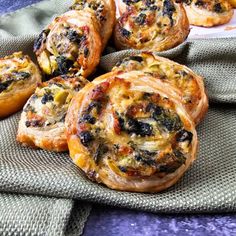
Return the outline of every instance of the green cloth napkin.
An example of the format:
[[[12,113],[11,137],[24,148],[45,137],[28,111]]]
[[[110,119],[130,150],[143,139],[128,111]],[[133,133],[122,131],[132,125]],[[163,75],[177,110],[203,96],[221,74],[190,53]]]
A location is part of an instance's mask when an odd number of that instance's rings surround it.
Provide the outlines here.
[[[68,153],[56,153],[30,149],[21,146],[15,140],[20,113],[18,113],[0,121],[0,192],[30,194],[32,195],[0,195],[0,213],[3,208],[1,197],[10,202],[30,202],[31,209],[26,208],[27,204],[19,204],[19,209],[34,211],[44,224],[41,229],[47,231],[47,224],[53,225],[54,217],[44,218],[44,215],[40,216],[40,210],[35,207],[35,201],[53,216],[54,212],[52,205],[56,206],[58,200],[61,204],[61,208],[55,209],[59,212],[64,208],[65,215],[57,213],[58,231],[58,235],[65,233],[64,228],[67,221],[67,227],[81,230],[83,224],[76,224],[85,221],[90,209],[90,205],[84,205],[78,201],[74,203],[72,199],[82,200],[149,211],[170,213],[177,212],[236,212],[236,157],[236,72],[235,68],[236,62],[236,38],[228,39],[191,40],[171,50],[159,54],[173,59],[188,66],[205,77],[206,84],[211,102],[209,111],[205,119],[197,128],[200,142],[200,147],[197,159],[192,167],[177,184],[162,193],[154,194],[145,194],[114,191],[103,186],[89,181],[79,169],[70,160]],[[41,29],[52,20],[54,15],[66,11],[71,1],[55,0],[48,0],[7,15],[0,17],[0,57],[21,49],[33,57],[32,49],[33,41]],[[133,50],[128,50],[117,52],[110,48],[105,51],[112,52],[102,57],[98,73],[104,70],[109,71],[114,64],[123,57],[138,52]],[[28,229],[39,233],[38,228],[25,219],[25,224]],[[0,224],[12,224],[9,220],[5,223],[0,217]],[[12,217],[10,208],[5,213]],[[35,197],[36,194],[47,197]]]
[[[72,235],[77,236],[81,234],[86,219],[89,213],[89,206],[81,202],[81,203],[74,206],[74,202],[69,199],[50,198],[48,197],[24,195],[2,193],[0,196],[0,235],[14,235],[21,236],[26,235],[33,236],[37,235],[54,236],[61,236],[65,235],[72,236]]]

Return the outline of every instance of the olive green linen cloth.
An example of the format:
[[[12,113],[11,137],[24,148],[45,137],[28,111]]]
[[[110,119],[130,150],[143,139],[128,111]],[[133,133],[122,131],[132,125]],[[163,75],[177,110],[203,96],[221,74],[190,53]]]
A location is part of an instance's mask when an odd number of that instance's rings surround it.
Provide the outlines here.
[[[236,87],[236,38],[228,39],[192,40],[181,45],[176,48],[160,54],[186,65],[205,77],[206,84],[211,102],[209,111],[205,119],[197,128],[200,142],[200,147],[197,159],[192,167],[176,185],[161,193],[155,194],[145,194],[114,191],[103,186],[89,181],[70,159],[68,153],[55,153],[42,150],[35,150],[23,147],[17,143],[15,139],[20,112],[0,121],[0,192],[40,195],[46,197],[38,197],[29,195],[0,195],[0,213],[2,209],[2,198],[12,201],[31,201],[34,208],[34,201],[40,202],[42,208],[48,206],[47,211],[53,214],[50,204],[61,201],[62,207],[66,208],[65,215],[61,215],[58,227],[63,232],[66,220],[67,224],[75,226],[78,219],[83,222],[88,214],[90,207],[78,201],[74,203],[72,199],[82,200],[155,212],[171,213],[176,212],[236,212]],[[37,33],[58,13],[66,11],[70,1],[57,0],[48,0],[0,18],[0,57],[21,49],[33,57],[32,46]],[[105,52],[113,52],[102,57],[98,73],[105,70],[109,70],[119,60],[125,56],[133,54],[134,50],[116,52],[111,48],[107,48]],[[41,216],[45,224],[51,219],[45,219]],[[65,218],[71,211],[70,218]],[[21,200],[14,198],[14,196],[18,196]],[[37,226],[32,226],[37,232]],[[81,223],[77,228],[82,229]],[[77,204],[72,211],[73,204]],[[68,198],[63,200],[58,198]],[[22,208],[25,204],[20,204]],[[10,214],[10,210],[5,214]]]
[[[2,193],[0,196],[0,236],[6,236],[11,235],[24,236],[28,235],[33,236],[39,235],[44,236],[61,236],[65,235],[72,236],[79,236],[82,232],[83,226],[88,215],[90,207],[88,205],[81,202],[75,206],[73,201],[69,199],[61,199],[38,196]]]

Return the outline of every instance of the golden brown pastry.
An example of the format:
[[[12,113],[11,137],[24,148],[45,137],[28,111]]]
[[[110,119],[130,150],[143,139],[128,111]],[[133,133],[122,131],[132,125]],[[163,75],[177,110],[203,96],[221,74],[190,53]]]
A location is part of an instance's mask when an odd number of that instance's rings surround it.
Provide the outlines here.
[[[71,10],[60,16],[55,18],[53,22],[45,29],[41,33],[36,41],[35,40],[34,48],[39,64],[43,71],[48,75],[55,76],[67,73],[81,75],[86,77],[92,73],[99,62],[102,48],[100,35],[98,31],[99,27],[94,14],[90,11],[86,10],[81,11]]]
[[[5,57],[0,59],[0,118],[8,116],[16,112],[22,108],[27,100],[35,90],[37,86],[41,81],[41,77],[40,72],[37,66],[33,63],[29,57],[21,52],[17,52]]]
[[[233,7],[236,8],[236,0],[228,0]]]
[[[68,150],[65,132],[65,126],[64,122],[65,118],[68,108],[70,102],[75,93],[81,89],[88,81],[82,77],[74,77],[60,76],[43,83],[35,92],[28,101],[23,110],[20,121],[18,130],[17,139],[21,143],[26,146],[37,147],[48,150],[55,151],[59,152]]]
[[[187,37],[189,33],[189,24],[183,5],[172,0],[166,0],[162,1],[158,0],[141,0],[139,1],[125,1],[128,6],[116,23],[115,31],[114,32],[115,44],[118,49],[129,49],[127,48],[142,49],[161,51],[166,50],[174,47],[182,43]]]
[[[138,55],[128,57],[117,63],[117,66],[113,68],[113,71],[117,71],[121,72],[128,71],[143,71],[146,73],[150,74],[154,77],[161,80],[165,83],[171,84],[174,87],[179,90],[178,94],[181,98],[182,102],[196,124],[197,124],[202,120],[208,109],[208,100],[205,89],[204,84],[204,79],[185,66],[179,64],[175,62],[148,52],[145,52]]]
[[[104,49],[112,33],[116,18],[116,9],[114,0],[74,0],[74,4],[71,7],[71,9],[78,10],[88,9],[93,10],[95,14],[98,22],[99,22],[100,26],[100,32],[102,40],[102,44],[103,48]]]
[[[225,24],[226,23],[230,21],[234,13],[232,7],[229,2],[230,1],[224,0],[184,0],[184,5],[190,24],[198,26],[211,27],[217,25]]]
[[[116,0],[117,7],[118,9],[119,15],[121,15],[127,10],[128,6],[135,3],[136,2],[137,2],[139,1],[127,0],[122,1],[124,0]]]
[[[149,75],[139,72],[130,72],[119,74],[112,72],[94,80],[93,82],[85,86],[73,99],[66,117],[66,124],[68,143],[70,154],[75,164],[79,166],[91,180],[103,183],[110,188],[120,190],[140,192],[157,192],[165,189],[173,185],[183,174],[194,160],[196,155],[197,147],[197,136],[193,122],[179,100],[172,95],[171,86],[166,84],[166,91],[163,93],[163,82],[155,83],[156,79]]]

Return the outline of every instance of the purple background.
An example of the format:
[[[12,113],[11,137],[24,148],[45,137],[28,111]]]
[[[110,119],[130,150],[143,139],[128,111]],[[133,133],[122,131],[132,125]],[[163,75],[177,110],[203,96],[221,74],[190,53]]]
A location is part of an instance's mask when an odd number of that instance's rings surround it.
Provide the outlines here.
[[[184,215],[180,214],[176,215],[165,215],[148,213],[125,209],[113,208],[105,206],[95,205],[94,206],[84,229],[84,236],[93,236],[97,234],[97,236],[125,236],[123,235],[132,236],[165,236],[169,235],[190,236],[210,235],[225,236],[236,235],[236,214],[194,215]],[[0,14],[7,13],[37,2],[42,0],[0,0]]]

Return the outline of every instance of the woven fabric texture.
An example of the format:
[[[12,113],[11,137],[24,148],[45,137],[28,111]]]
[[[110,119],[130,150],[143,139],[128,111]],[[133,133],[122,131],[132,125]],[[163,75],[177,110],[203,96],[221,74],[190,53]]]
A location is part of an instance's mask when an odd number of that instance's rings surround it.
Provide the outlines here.
[[[26,236],[35,236],[39,235],[52,236],[61,236],[65,235],[72,236],[79,236],[82,232],[84,222],[89,212],[87,209],[87,205],[82,203],[74,205],[73,201],[69,199],[61,199],[37,196],[13,194],[2,193],[0,196],[0,235],[5,236],[9,235]],[[77,216],[76,225],[71,219],[71,212],[73,216]],[[74,223],[72,228],[71,223]],[[81,216],[85,216],[82,219]]]
[[[234,68],[236,61],[236,38],[226,39],[202,40],[189,41],[176,48],[160,54],[166,56],[186,65],[205,77],[207,89],[212,102],[206,118],[198,128],[200,147],[197,160],[192,167],[176,185],[162,193],[154,194],[146,194],[115,191],[89,181],[84,175],[72,162],[67,152],[60,154],[22,147],[15,140],[20,113],[13,115],[6,119],[0,121],[0,191],[12,193],[33,194],[55,197],[62,197],[70,199],[84,200],[106,204],[155,212],[209,212],[236,211],[236,189],[235,185],[236,177],[236,103],[236,73]],[[67,9],[69,2],[61,0],[49,0],[0,18],[0,57],[18,50],[22,50],[32,56],[32,45],[37,32],[43,28],[52,18],[55,14],[63,12]],[[80,202],[76,202],[66,229],[69,235],[76,235],[76,230],[81,230],[83,224],[78,223],[88,215],[90,207],[85,205],[86,210],[81,213],[74,210],[80,208]],[[117,52],[110,48],[105,51],[111,53],[102,57],[99,72],[110,69],[119,60],[125,56],[130,55],[137,52],[132,50]],[[15,23],[12,29],[12,19]],[[37,201],[32,197],[31,201]],[[40,197],[35,199],[44,199]],[[72,208],[68,206],[67,210]],[[61,219],[65,219],[64,215]]]

